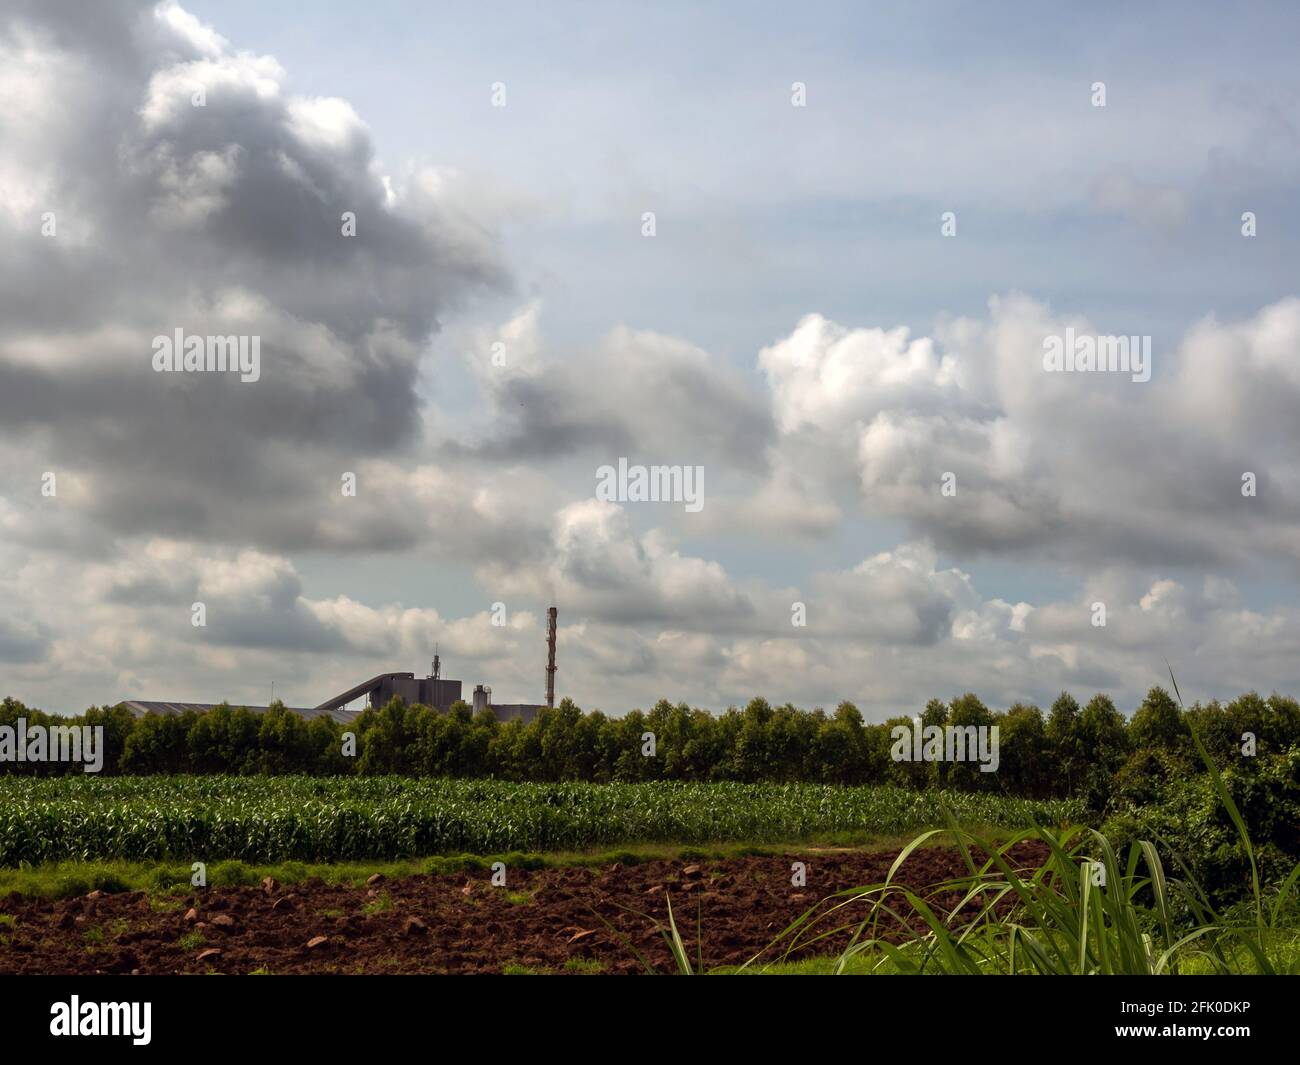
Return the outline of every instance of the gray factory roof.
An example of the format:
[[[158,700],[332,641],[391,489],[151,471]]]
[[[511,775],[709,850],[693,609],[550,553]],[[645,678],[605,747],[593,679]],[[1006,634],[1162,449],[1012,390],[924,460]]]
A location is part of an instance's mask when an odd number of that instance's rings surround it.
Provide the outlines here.
[[[122,702],[134,715],[159,714],[173,716],[192,711],[201,712],[213,709],[219,704],[131,700]],[[323,710],[311,708],[285,707],[285,709],[307,719],[319,717],[328,717],[338,721],[347,722],[355,720],[356,714],[340,710]],[[269,706],[246,706],[244,708],[256,714],[268,713]]]

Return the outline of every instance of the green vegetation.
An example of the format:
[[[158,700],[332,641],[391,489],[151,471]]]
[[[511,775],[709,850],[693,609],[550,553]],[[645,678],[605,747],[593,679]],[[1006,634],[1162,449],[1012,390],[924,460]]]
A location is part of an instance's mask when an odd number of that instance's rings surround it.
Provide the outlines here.
[[[1128,720],[1107,697],[1098,695],[1082,706],[1064,692],[1046,712],[1023,704],[995,713],[972,694],[928,703],[919,716],[925,726],[998,726],[1000,761],[996,772],[982,773],[974,763],[894,761],[890,729],[908,718],[867,726],[853,704],[808,712],[758,699],[720,715],[665,702],[615,719],[564,702],[525,726],[458,704],[445,714],[396,701],[355,719],[356,757],[342,756],[342,725],[329,719],[305,720],[279,706],[262,716],[224,706],[206,713],[134,718],[124,707],[91,710],[75,719],[54,719],[11,699],[0,702],[0,723],[84,723],[105,728],[104,774],[93,782],[73,764],[0,763],[0,866],[77,859],[391,860],[464,851],[579,850],[653,841],[677,842],[838,840],[849,843],[936,826],[939,805],[949,805],[965,827],[1024,827],[1028,819],[1101,825],[1120,850],[1141,838],[1155,841],[1170,861],[1193,869],[1217,902],[1245,897],[1248,857],[1193,744],[1193,730],[1223,770],[1224,783],[1255,831],[1257,874],[1271,880],[1300,858],[1300,702],[1250,693],[1231,701],[1187,708],[1155,686]],[[209,870],[210,883],[238,883],[227,869]],[[656,735],[655,755],[641,753],[646,732]]]
[[[1205,768],[1213,803],[1225,816],[1249,867],[1248,891],[1239,903],[1221,908],[1187,864],[1182,879],[1168,876],[1155,845],[1144,839],[1130,843],[1125,861],[1104,833],[1075,826],[1059,832],[1037,826],[999,845],[956,827],[921,834],[898,855],[883,883],[837,893],[826,911],[815,906],[790,925],[768,949],[781,965],[796,947],[807,948],[846,932],[852,939],[835,960],[833,972],[881,972],[915,974],[1156,975],[1197,974],[1300,974],[1300,861],[1280,870],[1275,880],[1264,876],[1246,817],[1198,730],[1193,727],[1187,737]],[[936,834],[957,841],[969,873],[918,891],[894,882],[910,853]],[[1025,839],[1046,844],[1048,860],[1025,869],[1011,856],[1014,846]],[[671,910],[665,932],[680,973],[692,972]],[[978,865],[975,854],[991,855]]]
[[[1177,759],[1155,758],[1144,777],[1127,780],[1113,802],[1103,829],[1120,849],[1142,839],[1152,839],[1178,870],[1192,872],[1209,895],[1222,902],[1246,898],[1250,892],[1253,862],[1260,880],[1280,883],[1300,857],[1300,748],[1293,748],[1279,756],[1256,761],[1240,760],[1218,775],[1186,773]],[[1223,788],[1250,827],[1255,846],[1248,853],[1229,808],[1223,801],[1219,790]]]
[[[1097,695],[1082,707],[1064,692],[1045,713],[1036,706],[1016,705],[996,713],[969,692],[946,703],[933,699],[919,714],[925,726],[998,726],[1001,755],[997,773],[981,773],[973,763],[907,762],[891,758],[891,727],[911,722],[907,716],[868,726],[852,703],[842,703],[832,712],[772,706],[761,698],[720,715],[662,701],[648,712],[636,710],[618,718],[583,712],[568,700],[529,723],[499,722],[487,710],[474,715],[463,702],[443,713],[395,700],[380,709],[368,709],[346,726],[327,718],[306,720],[278,705],[263,715],[223,706],[204,713],[134,717],[125,707],[90,710],[74,718],[53,718],[9,698],[0,703],[0,724],[99,724],[105,731],[105,775],[189,774],[367,776],[405,775],[543,782],[798,782],[852,785],[887,784],[918,789],[940,787],[1034,798],[1077,797],[1092,811],[1103,812],[1118,793],[1137,797],[1156,774],[1204,773],[1189,740],[1193,725],[1221,766],[1246,761],[1241,749],[1245,733],[1255,736],[1258,765],[1300,747],[1300,702],[1280,696],[1243,695],[1230,703],[1181,708],[1163,688],[1153,688],[1128,720],[1107,696]],[[0,772],[30,776],[80,774],[78,765],[7,761]],[[342,755],[344,728],[356,735],[356,757]],[[643,755],[643,733],[655,735],[655,755]]]
[[[1300,745],[1282,746],[1282,736],[1273,735],[1274,753],[1258,753],[1259,729],[1276,727],[1263,702],[1243,697],[1224,711],[1186,710],[1171,667],[1170,678],[1178,704],[1155,688],[1131,725],[1141,745],[1121,772],[1107,829],[1118,842],[1152,838],[1158,841],[1207,901],[1253,903],[1257,923],[1262,913],[1261,882],[1276,884],[1283,901],[1300,870]]]
[[[1275,884],[1254,887],[1246,905],[1219,910],[1194,878],[1169,878],[1154,846],[1144,840],[1132,844],[1124,861],[1102,832],[1076,827],[1060,831],[1034,827],[1000,844],[960,830],[936,830],[920,835],[901,852],[883,883],[843,891],[799,917],[750,963],[711,970],[712,974],[813,975],[986,974],[1087,975],[1257,975],[1300,974],[1300,863]],[[934,837],[957,841],[970,872],[917,891],[899,885],[908,854]],[[698,939],[686,942],[670,909],[664,934],[679,975],[700,972],[690,953],[702,949]],[[1046,843],[1051,855],[1041,867],[1024,869],[1011,855],[1012,847],[1026,839]],[[836,954],[827,952],[791,959],[792,953],[847,934],[851,942]],[[911,914],[909,930],[899,935],[894,918]],[[1243,825],[1242,846],[1252,849]],[[636,953],[649,972],[657,971]],[[981,863],[973,855],[991,854]]]
[[[532,976],[551,975],[551,970],[544,967],[536,967],[525,965],[521,963],[508,963],[502,967],[502,974],[509,976]]]
[[[389,911],[393,908],[393,903],[390,895],[386,892],[381,892],[378,896],[362,908],[362,914],[371,915]]]
[[[1187,708],[1154,687],[1129,721],[1100,695],[1083,707],[1063,694],[1047,714],[1026,705],[995,714],[971,695],[926,706],[922,724],[1000,727],[999,772],[983,774],[973,764],[895,762],[889,755],[889,725],[867,726],[849,703],[829,715],[755,702],[719,717],[667,703],[614,720],[564,704],[527,725],[471,715],[463,705],[444,715],[396,702],[357,718],[358,758],[342,759],[336,722],[305,722],[282,709],[260,717],[238,710],[136,720],[121,710],[92,710],[81,719],[108,731],[106,773],[92,776],[59,766],[6,763],[0,777],[0,892],[55,897],[145,889],[155,909],[177,909],[191,889],[191,861],[203,861],[212,886],[256,885],[267,875],[285,884],[316,878],[359,886],[375,871],[390,877],[486,870],[497,860],[516,870],[564,864],[606,865],[672,857],[698,862],[735,855],[777,853],[794,844],[904,846],[886,882],[843,893],[804,915],[741,972],[982,973],[1300,973],[1300,704],[1276,695]],[[915,848],[955,843],[966,854],[967,875],[920,889],[903,889],[894,874]],[[680,930],[671,915],[664,935],[678,973],[701,972],[701,928]],[[1042,867],[1019,868],[1009,848],[1036,839],[1050,852]],[[852,944],[830,957],[789,958],[829,935]],[[0,723],[43,716],[5,699]],[[100,950],[116,928],[84,930],[86,950]],[[601,963],[572,958],[566,971],[600,972]],[[641,755],[641,733],[656,733],[657,755]],[[918,914],[900,940],[892,914]],[[363,909],[378,913],[393,904],[382,890]],[[504,967],[511,975],[546,972],[518,962]],[[202,934],[189,933],[180,946],[202,947]],[[532,895],[512,891],[509,901],[530,906]]]
[[[919,792],[890,786],[851,788],[812,784],[660,783],[595,785],[581,783],[541,784],[396,777],[348,778],[99,777],[84,775],[31,779],[0,777],[0,866],[91,859],[207,861],[212,884],[257,883],[246,866],[222,862],[391,860],[422,855],[507,852],[507,861],[526,864],[527,856],[508,852],[573,850],[655,841],[697,844],[724,841],[777,842],[808,839],[835,832],[898,834],[938,824],[947,809],[964,824],[1019,827],[1034,819],[1053,824],[1079,820],[1083,810],[1072,800],[1031,801],[985,794],[938,790]]]
[[[1184,973],[1249,974],[1300,973],[1300,931],[1294,894],[1300,863],[1268,894],[1255,885],[1252,906],[1244,913],[1219,912],[1196,880],[1168,878],[1154,846],[1143,840],[1132,845],[1123,863],[1103,833],[1077,827],[1060,832],[1038,827],[998,847],[972,834],[955,830],[970,873],[917,891],[902,887],[893,879],[917,841],[902,852],[883,883],[838,893],[828,911],[809,911],[784,931],[771,947],[771,959],[784,964],[793,948],[812,946],[830,936],[850,931],[852,943],[837,956],[832,971],[924,974],[1169,975]],[[1021,869],[1009,853],[1017,841],[1030,839],[1043,842],[1051,849],[1047,862],[1037,868]],[[899,914],[916,914],[902,939],[886,932]],[[976,861],[971,850],[992,854],[983,864]]]

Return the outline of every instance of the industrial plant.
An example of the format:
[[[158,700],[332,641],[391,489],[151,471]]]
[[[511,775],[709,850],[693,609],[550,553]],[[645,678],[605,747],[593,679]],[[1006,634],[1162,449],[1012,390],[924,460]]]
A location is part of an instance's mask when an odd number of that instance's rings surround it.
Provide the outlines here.
[[[369,707],[380,708],[397,696],[409,704],[420,704],[443,712],[462,699],[462,681],[442,678],[440,656],[435,651],[431,673],[422,679],[410,672],[390,672],[377,675],[311,708],[285,707],[307,719],[324,716],[345,722],[352,720],[356,713],[345,709],[350,703],[367,696]],[[541,704],[493,704],[491,686],[476,683],[472,695],[472,711],[490,710],[499,721],[532,721],[541,709],[555,706],[556,644],[557,640],[558,612],[554,605],[547,611],[547,663],[545,671],[545,702]],[[175,715],[191,711],[206,711],[220,704],[130,700],[121,703],[136,715],[157,714]],[[267,713],[268,706],[246,706],[253,713]]]

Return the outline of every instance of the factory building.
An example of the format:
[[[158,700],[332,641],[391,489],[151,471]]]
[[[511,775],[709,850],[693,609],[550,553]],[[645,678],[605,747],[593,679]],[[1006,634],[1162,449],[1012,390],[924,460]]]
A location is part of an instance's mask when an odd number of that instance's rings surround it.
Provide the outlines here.
[[[430,675],[418,679],[413,672],[395,672],[379,674],[311,708],[285,707],[291,711],[309,719],[321,716],[344,722],[352,721],[356,714],[343,708],[365,696],[371,708],[380,708],[397,696],[409,704],[420,704],[443,712],[462,699],[462,681],[442,678],[440,656],[435,652]],[[554,683],[556,668],[557,608],[548,609],[547,637],[546,700],[545,704],[493,704],[490,686],[475,685],[472,707],[475,712],[490,709],[499,721],[521,720],[526,723],[534,719],[542,708],[554,706]],[[138,716],[149,714],[176,714],[212,709],[215,704],[131,700],[121,703]],[[253,713],[265,713],[270,708],[263,706],[248,706]]]
[[[492,699],[492,689],[488,686],[476,685],[473,694],[472,708],[475,714],[485,709],[491,710],[499,721],[519,720],[528,723],[534,719],[545,704],[495,704]]]

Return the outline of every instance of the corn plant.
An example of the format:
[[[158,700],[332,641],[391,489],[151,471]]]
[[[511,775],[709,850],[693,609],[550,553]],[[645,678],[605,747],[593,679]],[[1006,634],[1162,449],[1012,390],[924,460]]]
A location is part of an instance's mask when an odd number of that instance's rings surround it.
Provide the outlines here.
[[[1055,822],[1078,819],[1082,810],[1071,800],[1040,802],[961,792],[918,793],[895,787],[671,782],[595,784],[577,782],[551,784],[399,777],[33,777],[0,776],[0,866],[60,860],[242,859],[246,861],[388,859],[437,854],[580,849],[638,842],[776,842],[846,831],[896,835],[935,824],[946,805],[965,823],[1015,827],[1031,816]]]

